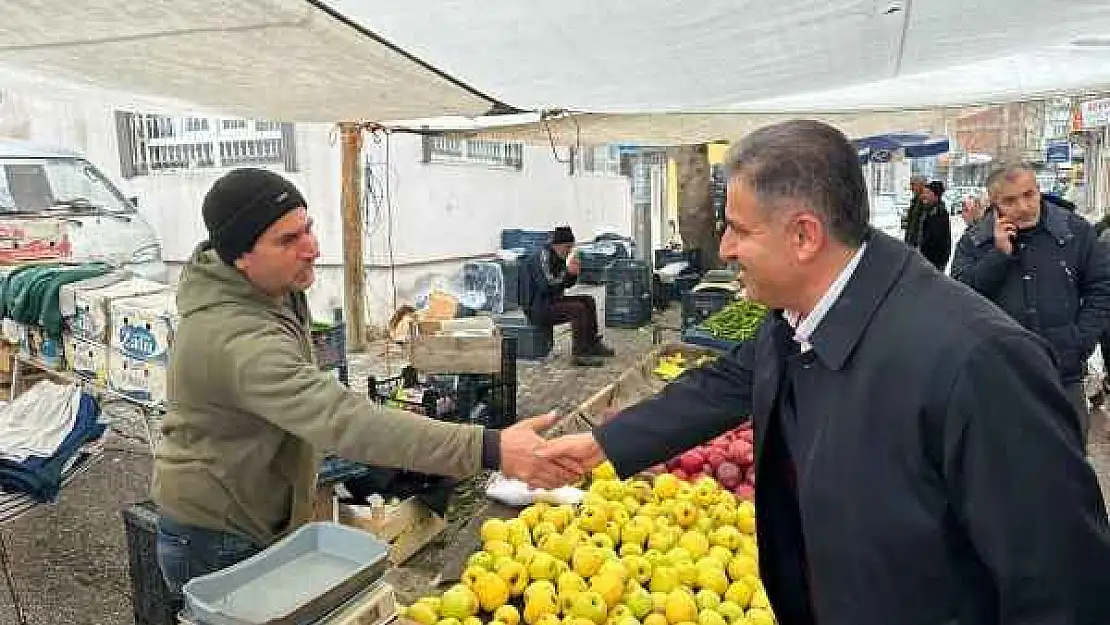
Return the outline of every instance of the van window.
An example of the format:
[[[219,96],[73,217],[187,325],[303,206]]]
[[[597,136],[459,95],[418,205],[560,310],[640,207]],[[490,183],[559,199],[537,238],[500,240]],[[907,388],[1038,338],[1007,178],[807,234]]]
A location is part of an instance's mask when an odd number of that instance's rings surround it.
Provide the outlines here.
[[[64,158],[51,159],[31,158],[0,158],[0,214],[36,214],[48,209],[56,209],[78,213],[85,212],[131,213],[134,209],[105,177],[84,159]]]

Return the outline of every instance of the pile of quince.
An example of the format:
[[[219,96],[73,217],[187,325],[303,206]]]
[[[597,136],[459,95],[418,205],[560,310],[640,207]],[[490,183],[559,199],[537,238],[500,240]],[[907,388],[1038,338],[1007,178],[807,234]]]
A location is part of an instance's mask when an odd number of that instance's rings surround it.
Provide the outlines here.
[[[637,477],[620,482],[608,462],[594,470],[588,493],[579,507],[538,503],[523,509],[516,519],[490,519],[481,526],[483,549],[471,555],[460,582],[439,596],[422,598],[402,612],[407,619],[426,625],[603,625],[767,625],[776,623],[759,575],[753,503],[740,500],[708,477],[689,484],[666,472],[648,481]]]

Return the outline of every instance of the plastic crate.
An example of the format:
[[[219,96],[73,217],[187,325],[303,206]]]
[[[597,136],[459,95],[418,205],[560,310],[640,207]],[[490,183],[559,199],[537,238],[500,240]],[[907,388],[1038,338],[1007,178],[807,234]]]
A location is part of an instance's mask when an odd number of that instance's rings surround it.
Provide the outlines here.
[[[675,299],[681,301],[701,280],[700,276],[696,273],[680,273],[675,279],[674,283],[675,287]]]
[[[741,344],[741,342],[717,338],[705,329],[697,327],[693,327],[687,329],[682,332],[682,342],[689,344],[708,348],[722,353],[730,351]]]
[[[606,298],[651,298],[652,273],[646,262],[637,260],[619,260],[613,262],[606,270]]]
[[[690,268],[697,270],[701,270],[700,253],[699,249],[683,250],[658,249],[654,251],[654,268],[659,269],[664,267],[669,264],[680,262],[687,262]]]
[[[311,331],[311,338],[318,366],[323,370],[338,370],[339,380],[345,384],[349,384],[349,370],[346,349],[345,324],[341,322],[330,324],[314,322]]]
[[[611,328],[618,328],[633,329],[642,327],[650,323],[652,311],[652,304],[650,292],[641,297],[606,297],[605,326]]]
[[[125,529],[131,582],[133,611],[136,625],[177,625],[178,613],[183,607],[183,597],[173,595],[165,582],[157,562],[156,552],[158,512],[152,501],[145,501],[126,508],[122,513]]]
[[[697,326],[714,313],[720,310],[736,299],[736,293],[730,290],[722,289],[706,289],[698,291],[690,291],[682,299],[682,328],[688,328]]]
[[[472,423],[494,428],[501,428],[516,422],[517,412],[516,340],[512,337],[504,337],[502,347],[501,372],[494,374],[453,374],[429,376],[422,381],[415,367],[405,367],[397,376],[381,379],[369,375],[367,387],[371,398],[382,404],[396,407],[440,420],[458,423]],[[417,397],[412,399],[394,399],[397,389],[414,389],[419,389]]]
[[[525,318],[511,318],[499,317],[495,321],[504,336],[515,339],[516,357],[520,359],[531,360],[544,358],[551,353],[554,343],[554,337],[553,326],[534,326]]]
[[[495,261],[501,268],[503,279],[503,309],[506,311],[517,310],[520,306],[520,264],[519,260],[499,259]]]

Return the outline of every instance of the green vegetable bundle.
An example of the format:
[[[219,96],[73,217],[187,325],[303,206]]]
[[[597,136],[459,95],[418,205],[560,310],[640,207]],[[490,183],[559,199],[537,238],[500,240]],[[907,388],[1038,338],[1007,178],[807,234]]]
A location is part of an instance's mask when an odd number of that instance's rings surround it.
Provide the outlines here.
[[[726,306],[705,320],[702,326],[716,338],[735,341],[743,341],[752,339],[769,310],[760,303],[744,299],[740,299]]]

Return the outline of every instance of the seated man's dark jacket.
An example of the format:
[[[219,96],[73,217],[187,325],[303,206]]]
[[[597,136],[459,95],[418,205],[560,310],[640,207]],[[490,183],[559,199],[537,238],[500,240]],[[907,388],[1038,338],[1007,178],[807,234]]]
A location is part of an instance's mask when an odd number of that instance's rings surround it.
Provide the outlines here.
[[[1085,363],[1110,320],[1110,251],[1098,245],[1093,225],[1074,213],[1046,199],[1042,203],[1042,217],[1036,228],[1018,235],[1013,255],[1006,255],[997,249],[994,242],[995,214],[990,214],[965,232],[958,244],[951,270],[952,277],[965,283],[992,301],[1025,327],[1045,338],[1053,349],[1065,384],[1081,382],[1085,369]]]
[[[755,340],[702,368],[690,370],[655,397],[629,408],[593,432],[621,476],[631,475],[754,418],[757,484],[756,503],[761,575],[781,625],[1105,625],[1110,614],[1110,530],[1097,480],[1080,449],[1078,418],[1064,392],[1046,344],[973,291],[935,271],[919,254],[884,234],[874,233],[854,274],[811,338],[812,352],[791,355],[793,332],[777,311],[767,317]]]
[[[520,274],[520,301],[522,309],[531,321],[536,322],[538,318],[543,318],[547,310],[555,300],[562,296],[565,290],[577,283],[577,276],[568,273],[566,261],[562,258],[548,245],[525,257]]]

